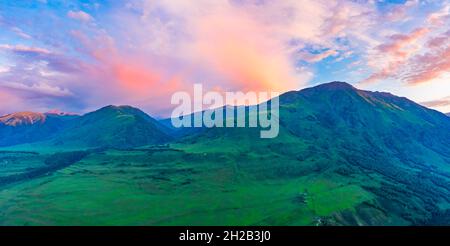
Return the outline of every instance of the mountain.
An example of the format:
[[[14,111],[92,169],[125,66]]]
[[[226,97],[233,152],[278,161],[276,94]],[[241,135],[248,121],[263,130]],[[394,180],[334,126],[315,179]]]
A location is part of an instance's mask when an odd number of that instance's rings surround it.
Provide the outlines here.
[[[450,156],[450,119],[440,112],[426,108],[405,98],[395,96],[389,93],[358,90],[347,84],[336,82],[315,87],[298,92],[286,94],[280,97],[282,114],[287,115],[281,118],[282,124],[294,134],[299,137],[304,138],[310,137],[310,133],[304,128],[315,126],[316,129],[322,129],[337,136],[353,138],[347,140],[349,144],[358,139],[359,148],[361,143],[367,143],[375,147],[384,149],[389,153],[397,155],[410,145],[411,154],[417,155],[420,149],[426,152],[430,151],[441,156],[445,163],[449,163],[446,157]],[[304,123],[299,125],[299,121]]]
[[[48,139],[63,128],[65,123],[68,118],[64,116],[29,112],[21,112],[10,114],[0,117],[0,146],[5,146],[42,141]],[[74,115],[69,118],[75,117]]]
[[[321,221],[330,224],[405,224],[450,223],[449,211],[441,208],[450,202],[450,118],[441,113],[422,106],[406,98],[395,96],[389,93],[364,91],[342,82],[333,82],[298,91],[288,92],[280,96],[280,135],[273,139],[259,139],[259,129],[243,128],[205,128],[180,140],[190,149],[217,155],[218,152],[228,153],[228,156],[236,156],[235,163],[242,163],[238,167],[248,175],[279,180],[306,177],[310,180],[326,180],[329,189],[338,192],[344,186],[355,190],[347,194],[348,198],[339,198],[344,203],[353,203],[354,212],[336,212]],[[364,201],[356,199],[352,201],[351,196],[373,197]],[[309,196],[324,198],[308,189]],[[326,210],[332,205],[318,204]]]
[[[140,110],[129,106],[107,106],[96,111],[86,114],[71,121],[61,133],[51,139],[52,145],[57,146],[86,147],[111,147],[126,148],[166,142],[172,138],[166,132],[168,129]]]
[[[280,129],[278,137],[270,139],[260,139],[260,128],[180,128],[171,138],[170,119],[158,122],[138,109],[127,106],[109,106],[88,114],[69,120],[62,131],[38,145],[67,146],[92,149],[87,151],[52,153],[36,150],[37,154],[26,152],[0,151],[0,185],[9,184],[0,194],[0,225],[34,224],[47,225],[59,224],[64,225],[322,225],[450,225],[450,118],[441,113],[422,106],[408,99],[387,93],[361,90],[343,82],[333,82],[280,95]]]
[[[0,124],[2,124],[8,126],[13,126],[13,127],[26,125],[41,124],[45,123],[46,117],[44,114],[29,112],[20,112],[16,113],[10,114],[0,117]]]
[[[314,155],[328,156],[369,168],[368,163],[390,163],[394,165],[409,165],[417,169],[417,165],[438,170],[450,170],[450,118],[439,112],[422,106],[406,98],[395,96],[389,93],[359,90],[344,82],[332,82],[299,91],[291,91],[280,96],[280,134],[278,138],[267,140],[258,138],[259,129],[243,128],[216,128],[204,129],[188,136],[181,141],[187,143],[208,143],[204,145],[223,145],[228,142],[230,146],[235,146],[242,150],[250,150],[261,144],[260,148],[268,148],[276,142],[279,148],[285,147],[284,151],[288,154],[297,154],[308,149],[315,149]],[[292,141],[298,142],[298,146],[294,147]],[[239,141],[239,145],[232,144]],[[289,153],[288,149],[294,152]]]
[[[107,106],[96,111],[80,116],[73,114],[56,111],[52,111],[44,114],[40,113],[25,112],[6,115],[0,118],[0,146],[9,146],[28,143],[34,143],[39,142],[39,146],[82,148],[111,147],[126,148],[152,144],[164,143],[172,138],[169,134],[170,130],[166,127],[140,110],[129,106]]]
[[[442,144],[449,144],[449,137],[450,121],[445,115],[437,111],[429,109],[403,97],[398,97],[386,92],[373,92],[360,90],[345,82],[332,82],[299,91],[293,91],[283,94],[279,97],[280,103],[280,119],[281,131],[287,131],[292,135],[304,139],[310,137],[312,132],[326,130],[323,134],[328,133],[339,135],[344,133],[361,134],[374,139],[387,137],[392,138],[398,135],[402,137],[410,137],[431,148],[437,148],[429,143],[425,138],[431,136]],[[213,136],[215,131],[220,138],[224,129],[216,128],[209,129],[203,128],[202,131],[192,131],[202,137],[204,131],[210,132],[209,137]],[[188,128],[180,128],[179,131],[193,132]],[[170,124],[170,119],[166,119],[164,124]],[[248,133],[249,128],[243,130]],[[233,131],[240,131],[238,128]]]

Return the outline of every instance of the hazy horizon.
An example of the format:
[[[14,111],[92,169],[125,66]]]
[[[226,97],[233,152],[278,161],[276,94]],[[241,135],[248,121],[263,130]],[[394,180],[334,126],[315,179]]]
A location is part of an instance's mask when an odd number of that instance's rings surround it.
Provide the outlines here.
[[[28,110],[22,111],[17,111],[4,113],[0,112],[0,117],[15,113],[28,112],[47,114],[60,114],[79,115],[83,115],[100,109],[105,107],[112,106],[118,106],[116,107],[127,106],[135,107],[137,106],[126,104],[105,104],[105,105],[95,108],[81,112],[73,112],[65,111],[61,109],[52,109],[47,111],[41,112],[32,111]],[[144,112],[155,118],[160,120],[170,118],[170,115],[152,115],[144,109],[137,107],[138,108],[142,110]],[[344,81],[331,81],[329,82],[325,82],[321,83],[297,90],[290,90],[293,91],[300,91],[304,89],[314,87],[320,85],[336,82],[342,82]],[[415,102],[417,103],[425,107],[431,108],[419,102]],[[436,110],[442,113],[446,114],[450,113],[450,112],[445,112],[438,110]],[[385,92],[389,93],[391,92],[385,91],[375,91],[378,92]],[[229,105],[225,104],[221,106],[227,106]],[[196,113],[196,111],[192,111],[191,113]],[[356,89],[360,90],[362,90],[356,87],[355,87]],[[345,83],[351,84],[347,82],[344,82]],[[397,96],[399,95],[395,95],[393,96]],[[235,105],[238,106],[240,105]]]

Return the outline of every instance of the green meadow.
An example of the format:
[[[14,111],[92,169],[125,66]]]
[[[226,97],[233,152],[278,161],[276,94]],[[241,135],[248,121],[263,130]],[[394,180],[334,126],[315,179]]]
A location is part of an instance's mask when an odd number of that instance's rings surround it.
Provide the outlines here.
[[[300,177],[290,176],[288,172],[282,175],[283,171],[278,169],[280,177],[274,177],[272,167],[262,168],[258,172],[256,166],[270,165],[270,155],[277,155],[269,152],[264,158],[253,153],[225,152],[195,152],[195,148],[191,145],[184,147],[179,145],[175,148],[165,147],[141,148],[133,150],[117,150],[111,149],[92,152],[81,160],[69,166],[30,180],[2,186],[0,192],[0,224],[7,225],[200,225],[316,225],[345,211],[354,211],[359,205],[370,202],[375,197],[359,186],[358,182],[353,182],[337,176],[332,178],[325,173],[318,176],[306,163],[302,170],[306,175]],[[11,158],[16,161],[17,167],[32,165],[39,169],[39,162],[52,157],[46,154],[33,155],[15,152],[6,152],[1,154],[1,160]],[[278,158],[283,162],[296,161],[285,158]],[[13,171],[6,171],[1,174],[6,175]]]

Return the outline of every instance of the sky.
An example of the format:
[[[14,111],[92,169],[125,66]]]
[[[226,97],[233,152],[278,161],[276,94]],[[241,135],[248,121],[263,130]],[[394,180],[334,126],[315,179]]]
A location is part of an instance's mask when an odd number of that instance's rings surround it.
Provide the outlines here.
[[[74,0],[0,0],[0,114],[22,111],[46,112],[52,110],[79,113],[85,113],[109,104],[137,106],[155,117],[167,117],[174,106],[170,104],[172,93],[179,91],[192,91],[194,83],[202,83],[204,90],[225,91],[273,91],[282,93],[332,81],[345,81],[360,89],[391,92],[396,95],[407,97],[428,107],[450,113],[450,0],[415,0],[407,1],[369,0],[339,1],[317,0],[286,0],[280,1],[258,0],[121,0]]]

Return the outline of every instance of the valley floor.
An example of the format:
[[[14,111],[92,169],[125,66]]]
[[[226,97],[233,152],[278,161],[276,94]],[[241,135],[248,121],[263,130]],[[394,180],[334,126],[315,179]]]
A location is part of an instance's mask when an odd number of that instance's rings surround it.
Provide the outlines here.
[[[79,154],[63,155],[44,153],[0,151],[0,225],[406,225],[412,222],[382,208],[376,196],[363,187],[375,187],[379,185],[376,175],[360,176],[350,178],[319,170],[305,162],[300,168],[292,169],[292,165],[285,164],[294,161],[281,156],[268,156],[240,153],[222,153],[218,152],[200,153],[178,146],[172,147],[162,146],[146,148],[125,150],[103,149],[91,151],[78,158],[74,157]],[[44,168],[42,174],[35,171]]]

